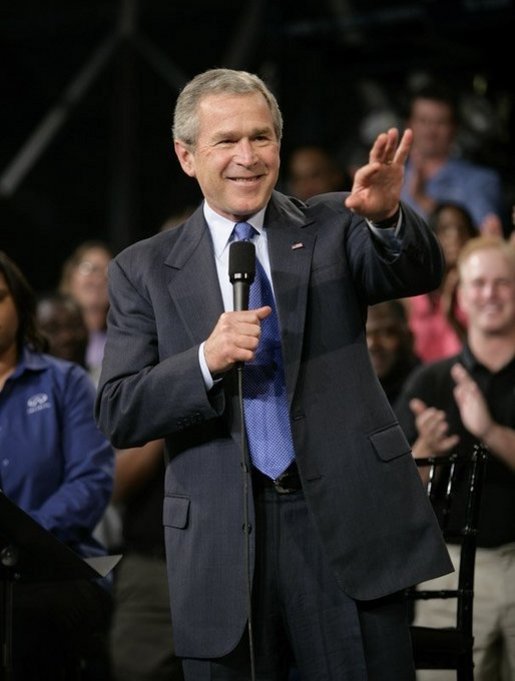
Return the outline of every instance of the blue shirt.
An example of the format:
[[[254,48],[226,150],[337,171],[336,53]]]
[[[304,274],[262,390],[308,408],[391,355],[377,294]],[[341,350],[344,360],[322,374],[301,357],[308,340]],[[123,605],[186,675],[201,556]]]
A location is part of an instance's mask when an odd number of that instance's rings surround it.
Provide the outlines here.
[[[470,212],[477,228],[489,213],[493,213],[503,219],[505,211],[502,185],[499,174],[495,170],[474,164],[466,160],[454,158],[447,161],[434,176],[427,180],[425,187],[425,193],[433,199],[439,202],[449,201],[463,205]],[[404,183],[401,195],[401,199],[424,217],[428,217],[420,206],[410,194],[408,189],[412,180],[412,166],[408,160],[406,167]]]
[[[7,496],[41,525],[79,554],[88,557],[105,554],[105,550],[92,536],[92,532],[103,514],[112,493],[114,469],[114,451],[97,427],[93,416],[95,389],[90,377],[79,365],[35,352],[25,347],[14,373],[9,377],[0,393],[0,487]]]

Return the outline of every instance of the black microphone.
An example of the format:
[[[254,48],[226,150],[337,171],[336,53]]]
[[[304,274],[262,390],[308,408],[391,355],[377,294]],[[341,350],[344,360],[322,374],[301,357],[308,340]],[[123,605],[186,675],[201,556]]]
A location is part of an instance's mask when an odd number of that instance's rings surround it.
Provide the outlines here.
[[[256,267],[255,245],[251,242],[242,240],[233,242],[230,246],[229,255],[229,277],[233,287],[233,293],[234,311],[242,311],[248,309],[249,299],[249,292],[250,286],[254,280]]]
[[[247,589],[247,620],[249,647],[249,657],[251,680],[255,681],[254,640],[252,625],[251,574],[250,543],[249,501],[250,477],[250,464],[245,422],[243,391],[243,362],[237,362],[235,366],[237,378],[237,389],[241,429],[241,461],[243,492],[243,528],[245,528],[245,573]],[[233,303],[234,311],[241,311],[248,310],[250,287],[255,278],[256,266],[255,245],[249,241],[240,240],[231,243],[229,251],[229,278],[233,286]]]

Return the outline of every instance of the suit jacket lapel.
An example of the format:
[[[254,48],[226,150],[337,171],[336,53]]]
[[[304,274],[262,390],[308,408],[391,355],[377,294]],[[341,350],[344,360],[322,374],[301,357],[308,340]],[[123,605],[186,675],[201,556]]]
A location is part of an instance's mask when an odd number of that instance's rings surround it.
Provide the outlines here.
[[[281,330],[283,354],[288,395],[291,403],[297,379],[301,357],[311,264],[316,235],[306,228],[313,221],[280,195],[274,192],[265,220],[269,249],[270,260]]]
[[[265,218],[271,267],[281,331],[286,380],[289,399],[291,403],[299,369],[303,340],[311,262],[316,235],[307,228],[313,221],[280,194],[274,192]],[[218,281],[211,239],[201,206],[184,225],[165,262],[170,267],[169,292],[181,318],[191,337],[193,343],[200,343],[208,337],[224,308]]]
[[[165,261],[170,268],[170,277],[168,283],[169,292],[184,324],[188,330],[194,343],[200,343],[208,337],[214,327],[219,316],[224,311],[222,298],[218,282],[216,267],[210,234],[200,206],[182,228],[182,232],[175,243]]]

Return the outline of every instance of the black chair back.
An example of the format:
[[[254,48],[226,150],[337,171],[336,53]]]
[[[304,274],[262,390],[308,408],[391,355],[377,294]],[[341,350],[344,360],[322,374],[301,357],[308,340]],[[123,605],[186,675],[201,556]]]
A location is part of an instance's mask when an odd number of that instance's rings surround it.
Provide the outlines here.
[[[442,628],[411,625],[411,631],[415,664],[416,669],[456,670],[458,681],[473,681],[473,619],[474,577],[478,527],[487,455],[486,446],[477,443],[468,457],[454,453],[443,457],[417,458],[416,463],[427,470],[427,492],[437,515],[445,540],[460,545],[457,589],[430,589],[430,583],[426,583],[423,589],[415,587],[407,592],[408,597],[416,601],[435,599],[456,599],[457,605],[455,626]],[[465,506],[457,505],[455,495],[456,482],[460,476],[466,476],[467,492]]]

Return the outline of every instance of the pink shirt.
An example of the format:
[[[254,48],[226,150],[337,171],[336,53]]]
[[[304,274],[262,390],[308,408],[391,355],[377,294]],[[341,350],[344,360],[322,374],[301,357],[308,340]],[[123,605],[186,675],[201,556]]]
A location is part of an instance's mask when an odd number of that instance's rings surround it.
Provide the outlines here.
[[[462,349],[462,342],[448,321],[441,309],[440,298],[433,295],[423,294],[408,299],[409,311],[409,324],[414,336],[414,349],[416,354],[425,362],[437,360],[457,354]],[[457,316],[460,321],[465,322],[462,314],[458,309]]]

